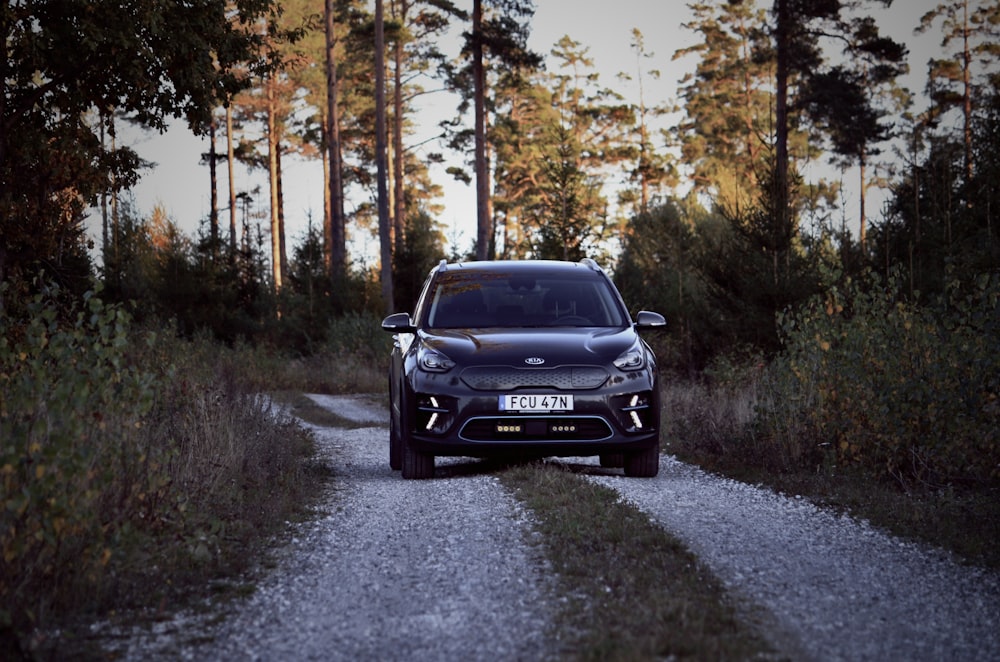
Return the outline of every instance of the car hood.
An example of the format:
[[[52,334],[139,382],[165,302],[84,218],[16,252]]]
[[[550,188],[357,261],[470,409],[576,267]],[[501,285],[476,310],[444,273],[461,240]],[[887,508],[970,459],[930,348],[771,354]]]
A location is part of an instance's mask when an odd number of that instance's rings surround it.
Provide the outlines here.
[[[421,339],[426,345],[442,353],[463,367],[482,366],[538,367],[549,368],[564,365],[596,365],[607,366],[635,343],[637,337],[633,328],[590,328],[491,329],[479,329],[473,330],[453,329],[421,333]]]

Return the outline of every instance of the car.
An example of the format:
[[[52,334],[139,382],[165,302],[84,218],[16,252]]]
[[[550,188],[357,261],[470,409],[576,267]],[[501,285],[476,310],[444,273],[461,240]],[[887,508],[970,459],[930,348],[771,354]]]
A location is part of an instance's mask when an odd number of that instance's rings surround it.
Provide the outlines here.
[[[602,466],[623,468],[626,476],[651,478],[659,472],[660,397],[656,357],[638,331],[665,327],[665,317],[652,311],[638,311],[634,321],[611,278],[593,259],[576,262],[548,260],[508,260],[441,263],[430,271],[412,313],[400,312],[384,318],[382,329],[395,335],[389,370],[390,418],[389,465],[407,479],[433,478],[436,456],[539,458],[600,455]]]

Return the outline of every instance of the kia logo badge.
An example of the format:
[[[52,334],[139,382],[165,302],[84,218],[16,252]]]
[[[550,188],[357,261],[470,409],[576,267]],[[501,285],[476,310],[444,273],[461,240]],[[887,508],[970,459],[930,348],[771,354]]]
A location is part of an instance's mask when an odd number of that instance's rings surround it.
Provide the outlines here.
[[[525,359],[525,363],[529,365],[541,365],[546,361],[542,358],[538,357],[530,357]]]

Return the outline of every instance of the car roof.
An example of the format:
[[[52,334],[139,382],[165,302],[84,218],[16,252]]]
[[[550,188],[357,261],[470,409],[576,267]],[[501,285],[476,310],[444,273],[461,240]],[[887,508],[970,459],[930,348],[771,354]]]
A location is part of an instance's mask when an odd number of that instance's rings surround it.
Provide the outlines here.
[[[554,260],[497,260],[448,263],[444,259],[438,267],[439,272],[457,271],[462,272],[494,272],[499,271],[511,273],[524,272],[570,273],[576,270],[583,270],[603,273],[602,269],[591,259],[587,258],[579,262],[574,262]]]

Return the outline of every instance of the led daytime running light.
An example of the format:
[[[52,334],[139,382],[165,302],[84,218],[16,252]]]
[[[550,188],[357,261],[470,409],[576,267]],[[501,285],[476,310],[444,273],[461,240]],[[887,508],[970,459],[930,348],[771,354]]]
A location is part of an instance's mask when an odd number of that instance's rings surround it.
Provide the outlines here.
[[[433,429],[433,427],[437,420],[439,415],[437,412],[433,412],[430,417],[427,424],[425,429],[429,431]],[[435,397],[432,396],[429,398],[431,406],[436,409],[440,407]]]
[[[638,415],[637,411],[633,409],[630,413],[632,421],[637,429],[641,429],[643,426],[640,418]],[[637,407],[639,400],[639,395],[635,394],[631,399],[629,406],[632,407]]]

